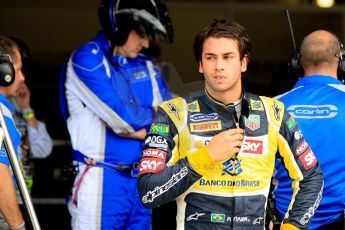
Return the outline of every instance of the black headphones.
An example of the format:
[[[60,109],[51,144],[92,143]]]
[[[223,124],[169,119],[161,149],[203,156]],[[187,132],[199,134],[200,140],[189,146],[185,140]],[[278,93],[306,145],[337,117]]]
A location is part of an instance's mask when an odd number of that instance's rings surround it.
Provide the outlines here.
[[[294,52],[294,53],[291,57],[288,63],[288,68],[290,73],[293,74],[303,74],[303,69],[300,63],[300,56],[301,56],[299,52]]]
[[[5,87],[9,86],[14,82],[15,78],[15,72],[12,60],[9,54],[6,54],[2,52],[1,48],[0,47],[0,86]],[[6,61],[1,59],[3,57],[8,58],[9,61]]]
[[[112,41],[112,46],[121,45],[122,45],[126,42],[128,34],[130,30],[126,28],[125,26],[124,31],[120,31],[117,23],[115,17],[120,0],[103,0],[101,5],[98,9],[98,16],[103,30],[106,35],[106,37]]]
[[[98,10],[98,16],[103,30],[106,35],[107,39],[111,40],[113,46],[121,46],[127,41],[128,35],[132,29],[137,29],[142,32],[152,40],[156,42],[161,41],[172,42],[173,38],[173,29],[171,20],[166,5],[158,0],[103,0],[101,5]]]
[[[299,77],[303,74],[303,69],[300,62],[301,55],[299,52],[295,52],[290,59],[288,63],[289,70],[292,71],[292,74],[300,74]],[[338,75],[338,79],[342,81],[344,81],[345,79],[345,51],[342,43],[338,40],[340,48],[339,55]]]
[[[338,69],[343,72],[344,75],[345,73],[345,51],[342,43],[340,42],[339,41],[340,45],[340,49],[339,60],[339,64]]]

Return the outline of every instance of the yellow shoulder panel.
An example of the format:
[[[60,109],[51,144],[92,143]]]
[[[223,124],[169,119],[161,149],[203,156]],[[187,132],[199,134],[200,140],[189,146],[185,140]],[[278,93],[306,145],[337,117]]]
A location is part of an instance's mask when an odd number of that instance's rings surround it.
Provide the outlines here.
[[[177,128],[181,127],[186,120],[187,118],[185,114],[187,112],[186,109],[186,101],[181,97],[177,97],[162,103],[161,102],[160,106],[166,113],[171,119]]]
[[[178,97],[162,103],[160,106],[166,113],[170,118],[174,124],[178,131],[178,135],[174,136],[175,147],[172,151],[172,162],[168,163],[175,163],[180,159],[188,155],[189,151],[191,147],[191,138],[189,130],[187,125],[188,117],[188,110],[186,100],[180,97]]]
[[[267,116],[268,116],[269,123],[279,129],[283,120],[284,110],[284,104],[281,102],[275,99],[268,97],[262,96],[261,99],[262,99],[264,104],[265,104]]]

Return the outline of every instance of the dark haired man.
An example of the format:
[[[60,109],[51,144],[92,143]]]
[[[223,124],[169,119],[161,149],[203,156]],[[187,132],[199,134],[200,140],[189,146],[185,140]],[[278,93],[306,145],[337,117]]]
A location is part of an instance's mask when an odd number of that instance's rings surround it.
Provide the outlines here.
[[[305,141],[296,123],[285,109],[282,103],[271,98],[254,95],[244,91],[241,76],[247,69],[251,45],[246,30],[237,23],[225,20],[215,20],[211,25],[203,29],[197,36],[194,43],[194,54],[199,66],[199,72],[203,74],[205,79],[205,90],[196,96],[172,99],[159,105],[156,117],[147,136],[139,169],[138,188],[143,204],[147,207],[152,208],[176,199],[178,208],[177,213],[177,229],[264,229],[267,200],[276,157],[281,157],[294,181],[294,196],[291,200],[289,215],[285,218],[281,229],[292,229],[307,228],[310,223],[313,213],[321,199],[323,179],[319,164],[310,149],[302,154],[296,152],[297,147]],[[166,144],[158,147],[152,145],[156,139]]]

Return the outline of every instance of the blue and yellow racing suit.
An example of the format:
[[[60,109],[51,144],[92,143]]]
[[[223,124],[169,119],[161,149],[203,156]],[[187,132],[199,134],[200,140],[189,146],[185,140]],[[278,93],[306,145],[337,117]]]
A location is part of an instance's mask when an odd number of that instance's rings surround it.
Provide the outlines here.
[[[294,194],[291,200],[289,213],[284,220],[284,225],[293,227],[289,229],[307,228],[322,196],[323,177],[318,162],[310,148],[297,153],[297,150],[305,141],[295,121],[284,108],[283,103],[270,98],[244,93],[240,108],[234,105],[225,105],[211,98],[206,91],[199,95],[182,98],[176,98],[163,103],[159,107],[155,120],[146,139],[142,158],[139,169],[139,176],[137,186],[143,203],[146,207],[153,208],[170,201],[176,199],[177,203],[177,229],[264,229],[267,200],[276,157],[281,158],[290,175],[293,180]],[[240,152],[235,156],[220,162],[214,162],[209,155],[205,146],[216,134],[229,129],[235,128],[237,122],[245,131],[244,139]]]

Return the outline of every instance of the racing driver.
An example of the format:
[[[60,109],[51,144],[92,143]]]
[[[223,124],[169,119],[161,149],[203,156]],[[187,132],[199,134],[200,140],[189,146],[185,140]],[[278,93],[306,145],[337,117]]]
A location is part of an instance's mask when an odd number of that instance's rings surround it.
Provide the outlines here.
[[[199,72],[205,77],[205,90],[198,95],[175,98],[160,104],[154,121],[146,138],[139,169],[139,177],[137,183],[142,202],[146,207],[153,208],[176,199],[177,203],[177,229],[220,229],[265,229],[265,211],[275,159],[279,158],[288,171],[290,176],[294,181],[293,185],[294,193],[289,207],[280,229],[307,229],[321,200],[323,188],[323,176],[318,162],[294,120],[285,109],[282,103],[274,99],[244,92],[241,76],[247,69],[251,45],[246,30],[237,23],[221,19],[214,22],[199,33],[194,42],[194,54],[199,66]]]

